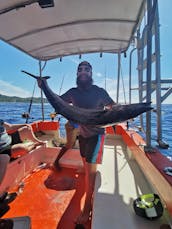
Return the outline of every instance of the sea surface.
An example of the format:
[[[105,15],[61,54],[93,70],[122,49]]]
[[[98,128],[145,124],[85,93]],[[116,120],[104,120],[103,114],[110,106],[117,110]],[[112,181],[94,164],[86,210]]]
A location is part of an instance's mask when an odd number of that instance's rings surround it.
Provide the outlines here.
[[[28,103],[17,103],[19,102],[13,103],[15,102],[11,103],[10,102],[4,103],[0,102],[0,119],[4,119],[3,120],[12,124],[25,123],[27,119],[21,117],[24,112],[28,112],[30,104]],[[163,133],[162,136],[162,140],[168,144],[170,148],[166,149],[159,149],[163,155],[167,156],[171,161],[172,159],[172,104],[162,104],[162,129]],[[44,110],[44,120],[51,120],[50,115],[50,113],[54,112],[54,111],[50,104],[46,103],[42,108],[41,104],[37,104],[33,103],[30,110],[30,118],[28,121],[28,123],[39,120],[42,120],[42,114]],[[157,147],[158,149],[158,145],[156,141],[156,131],[157,133],[156,124],[156,112],[152,112],[151,123],[152,141],[151,143],[153,147]],[[60,134],[63,138],[65,135],[64,125],[66,121],[67,120],[60,115],[57,115],[55,119],[60,121]],[[139,126],[139,121],[136,117],[135,121],[129,126],[134,128],[137,130],[136,126]],[[144,137],[144,135],[142,132],[142,136]]]

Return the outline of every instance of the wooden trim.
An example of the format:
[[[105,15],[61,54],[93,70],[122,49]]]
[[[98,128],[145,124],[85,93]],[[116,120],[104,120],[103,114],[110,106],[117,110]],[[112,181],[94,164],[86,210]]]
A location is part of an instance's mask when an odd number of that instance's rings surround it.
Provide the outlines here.
[[[141,139],[140,135],[133,131],[128,131],[126,130],[124,125],[118,125],[118,129],[122,136],[124,141],[132,152],[132,154],[140,167],[146,177],[152,185],[152,186],[158,193],[164,202],[171,216],[172,214],[172,187],[171,185],[160,172],[155,166],[149,159],[146,155],[144,151],[142,146],[140,146],[140,144],[145,143],[143,139]]]

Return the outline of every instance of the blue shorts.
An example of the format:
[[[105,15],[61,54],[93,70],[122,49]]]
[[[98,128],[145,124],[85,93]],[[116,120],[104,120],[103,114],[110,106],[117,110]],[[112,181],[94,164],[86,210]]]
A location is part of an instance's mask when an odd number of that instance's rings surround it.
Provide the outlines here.
[[[80,151],[81,156],[85,158],[86,162],[91,163],[101,164],[102,160],[103,153],[104,139],[105,136],[103,135],[97,135],[87,138],[85,138],[80,135],[79,137],[79,141]]]

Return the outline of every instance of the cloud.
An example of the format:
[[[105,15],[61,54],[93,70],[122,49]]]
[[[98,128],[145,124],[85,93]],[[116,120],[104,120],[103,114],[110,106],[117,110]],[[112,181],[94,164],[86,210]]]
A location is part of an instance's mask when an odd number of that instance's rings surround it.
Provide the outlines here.
[[[24,97],[22,98],[26,97],[30,97],[31,95],[31,93],[30,92],[23,89],[19,87],[13,85],[8,82],[0,80],[0,93],[3,95],[9,96],[13,96]]]
[[[101,74],[103,73],[98,72],[94,72],[93,75],[97,77],[105,77]]]

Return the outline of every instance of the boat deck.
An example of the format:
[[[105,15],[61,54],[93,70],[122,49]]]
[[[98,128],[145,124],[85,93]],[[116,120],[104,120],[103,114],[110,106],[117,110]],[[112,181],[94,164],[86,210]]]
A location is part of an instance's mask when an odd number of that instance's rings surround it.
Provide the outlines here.
[[[24,185],[23,189],[21,193],[10,205],[10,210],[2,218],[8,218],[25,216],[29,216],[31,221],[31,228],[34,229],[39,229],[37,228],[45,229],[49,228],[54,229],[71,229],[75,228],[75,221],[77,217],[81,210],[81,205],[84,198],[84,181],[83,174],[78,174],[75,169],[70,169],[64,168],[59,172],[44,168],[34,173],[26,179],[24,181]],[[89,229],[90,227],[90,223],[89,221],[86,228]]]
[[[41,161],[47,164],[51,163],[56,157],[58,148],[39,148],[32,154],[24,156],[25,158],[14,162],[19,170],[16,174],[21,173],[28,168],[28,164],[39,168],[28,175],[23,181],[24,187],[20,187],[21,182],[20,177],[17,177],[18,185],[9,191],[19,191],[18,188],[21,188],[20,193],[14,201],[10,203],[10,208],[6,214],[1,218],[11,218],[15,217],[30,216],[31,229],[45,229],[49,228],[54,229],[75,229],[75,220],[81,210],[84,199],[84,174],[78,172],[77,168],[82,168],[82,162],[77,149],[69,150],[60,161],[63,167],[61,171],[55,171],[47,167],[39,167],[37,162]],[[128,228],[137,229],[146,229],[144,228],[157,229],[162,227],[159,227],[167,222],[167,216],[153,221],[147,220],[136,215],[133,209],[133,200],[142,194],[152,193],[152,189],[146,179],[133,157],[119,135],[113,136],[108,134],[105,141],[104,149],[103,164],[99,165],[96,179],[93,204],[92,220],[89,221],[85,229],[102,229],[109,228],[124,229]],[[12,170],[8,172],[13,174],[16,170],[13,164]],[[4,182],[7,187],[8,173]],[[43,158],[45,160],[39,159],[45,150]],[[21,229],[29,229],[22,226]]]
[[[157,229],[164,224],[167,223],[166,221],[167,216],[162,217],[156,220],[151,221],[143,218],[136,215],[133,208],[133,200],[137,198],[142,194],[153,193],[152,189],[146,179],[136,162],[129,152],[126,146],[122,140],[120,136],[116,136],[116,138],[112,137],[107,138],[105,142],[103,164],[98,167],[98,173],[96,181],[95,190],[93,211],[92,222],[92,229],[103,229],[107,228],[122,229],[130,228],[135,229],[143,229],[147,228],[152,229]]]

